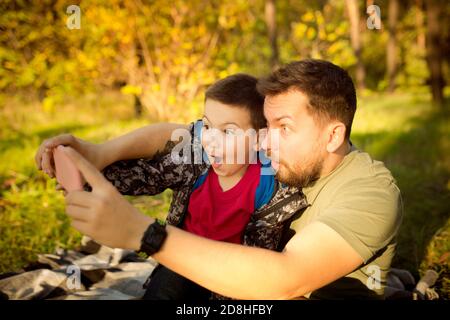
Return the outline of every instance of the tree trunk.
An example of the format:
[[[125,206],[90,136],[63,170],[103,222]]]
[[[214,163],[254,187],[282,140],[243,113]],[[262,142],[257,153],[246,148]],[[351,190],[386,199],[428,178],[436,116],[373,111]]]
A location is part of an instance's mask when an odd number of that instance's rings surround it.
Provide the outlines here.
[[[442,47],[443,46],[440,35],[441,29],[441,7],[443,3],[437,0],[426,0],[427,22],[426,47],[427,55],[427,62],[430,73],[430,87],[434,104],[439,106],[443,106],[444,98],[443,93],[444,83],[442,67],[443,56]]]
[[[424,23],[423,2],[423,0],[415,0],[416,4],[416,11],[415,20],[417,36],[417,45],[421,50],[425,51],[425,42]]]
[[[346,0],[346,5],[349,18],[350,22],[350,35],[352,48],[357,61],[356,68],[356,82],[358,90],[363,90],[365,87],[365,68],[362,59],[362,49],[360,35],[360,18],[358,4],[358,0]]]
[[[398,54],[397,31],[397,27],[399,11],[399,0],[390,0],[388,7],[388,34],[389,36],[387,46],[387,54],[386,54],[388,89],[389,92],[393,92],[396,87],[396,79],[398,68],[398,60],[397,56]]]
[[[134,97],[134,104],[135,118],[140,118],[142,116],[143,110],[143,106],[141,101],[138,95],[135,94]]]
[[[277,34],[276,15],[276,11],[275,0],[266,0],[265,5],[265,18],[268,31],[270,45],[271,47],[271,52],[270,65],[272,69],[276,68],[279,64],[279,53],[277,41]]]

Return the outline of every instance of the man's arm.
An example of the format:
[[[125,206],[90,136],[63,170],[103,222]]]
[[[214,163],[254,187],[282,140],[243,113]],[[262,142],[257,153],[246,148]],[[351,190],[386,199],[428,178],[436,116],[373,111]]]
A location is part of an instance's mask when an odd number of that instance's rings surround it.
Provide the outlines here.
[[[172,226],[167,226],[168,235],[163,246],[153,257],[167,267],[193,281],[213,291],[226,296],[242,299],[289,299],[304,295],[350,273],[362,264],[363,260],[355,250],[335,231],[323,223],[315,222],[305,228],[291,239],[281,253],[264,249],[216,241],[197,236]],[[66,198],[66,212],[72,219],[72,226],[102,244],[112,247],[119,247],[136,250],[140,249],[140,241],[149,224],[153,223],[154,219],[142,214],[120,195],[118,191],[107,181],[97,169],[71,148],[67,148],[66,152],[92,187],[92,192],[78,191],[69,192]]]
[[[319,223],[314,223],[302,230],[302,235],[295,235],[288,243],[284,251],[280,253],[264,249],[215,241],[199,237],[168,225],[168,236],[160,252],[156,253],[153,257],[165,266],[191,280],[213,291],[223,295],[240,299],[291,299],[302,296],[338,279],[350,273],[362,264],[363,260],[349,244],[337,233],[325,224]]]

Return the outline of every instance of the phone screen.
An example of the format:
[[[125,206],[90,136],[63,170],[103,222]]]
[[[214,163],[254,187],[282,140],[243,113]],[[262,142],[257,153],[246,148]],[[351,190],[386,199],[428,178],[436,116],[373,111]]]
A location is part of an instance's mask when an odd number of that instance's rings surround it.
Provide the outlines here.
[[[72,191],[83,190],[83,183],[82,176],[80,172],[76,167],[72,161],[66,154],[64,151],[64,146],[60,145],[54,149],[53,154],[55,166],[56,174],[56,178],[59,184],[68,192]]]

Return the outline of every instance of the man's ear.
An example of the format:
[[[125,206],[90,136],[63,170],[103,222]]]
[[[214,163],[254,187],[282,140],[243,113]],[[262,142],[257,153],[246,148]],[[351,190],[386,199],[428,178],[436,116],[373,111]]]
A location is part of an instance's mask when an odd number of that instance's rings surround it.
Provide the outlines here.
[[[328,127],[328,139],[326,149],[327,147],[327,152],[332,153],[336,152],[345,141],[346,129],[345,125],[341,122],[332,122]]]

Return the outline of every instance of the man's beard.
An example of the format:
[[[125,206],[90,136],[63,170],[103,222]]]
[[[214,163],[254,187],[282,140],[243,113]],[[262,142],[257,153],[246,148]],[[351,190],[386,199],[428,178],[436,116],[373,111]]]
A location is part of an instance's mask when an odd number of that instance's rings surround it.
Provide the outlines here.
[[[317,149],[309,158],[302,162],[298,162],[292,166],[287,165],[285,162],[280,162],[280,166],[276,174],[276,178],[281,182],[289,186],[301,188],[309,186],[313,182],[319,178],[323,167],[323,163],[324,159],[320,157]]]

